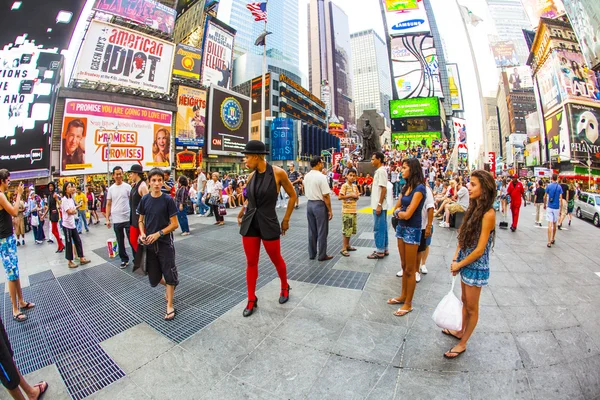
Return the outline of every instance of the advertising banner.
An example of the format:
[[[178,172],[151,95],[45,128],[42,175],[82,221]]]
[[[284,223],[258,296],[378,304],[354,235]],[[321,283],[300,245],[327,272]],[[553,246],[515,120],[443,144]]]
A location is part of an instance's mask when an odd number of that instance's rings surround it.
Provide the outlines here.
[[[32,44],[25,44],[20,46],[0,50],[0,62],[2,66],[0,72],[0,120],[2,128],[0,132],[0,168],[5,168],[12,172],[39,170],[39,176],[48,176],[50,167],[50,140],[52,129],[52,117],[56,95],[56,87],[60,83],[62,58],[60,54],[46,52]]]
[[[399,99],[415,97],[444,97],[441,87],[439,71],[439,62],[434,44],[432,35],[409,35],[407,36],[393,38],[391,41],[391,50],[394,82],[397,87]]]
[[[496,177],[496,168],[497,170],[496,161],[496,153],[494,152],[488,152],[487,162],[486,163],[488,166],[489,172],[491,172],[494,177],[495,179]]]
[[[554,70],[552,58],[549,58],[537,72],[536,77],[538,83],[542,106],[544,114],[553,109],[562,103],[561,91],[559,87],[558,78]]]
[[[540,125],[539,120],[540,122],[538,111],[526,115],[525,119],[527,136],[529,142],[536,142],[541,140],[541,132]]]
[[[590,68],[595,68],[600,67],[600,3],[596,0],[563,0],[565,8],[572,26],[576,34],[583,54]]]
[[[172,113],[159,110],[113,103],[66,99],[61,142],[61,174],[66,175],[75,175],[101,173],[106,173],[108,169],[118,165],[127,170],[134,164],[139,164],[145,169],[170,166]]]
[[[392,37],[402,35],[418,33],[426,33],[430,32],[430,28],[429,23],[423,3],[419,1],[411,1],[407,0],[403,1],[383,0],[387,11],[386,18],[388,30],[388,34]],[[389,10],[394,7],[397,10]]]
[[[506,72],[510,90],[511,92],[517,90],[531,88],[533,87],[533,82],[532,75],[530,67],[526,66],[521,66],[519,67],[513,67],[510,71]]]
[[[584,162],[589,158],[596,163],[600,162],[600,142],[598,122],[600,121],[600,108],[577,104],[568,104],[569,111],[570,129],[570,147],[572,159]]]
[[[175,130],[175,142],[176,146],[204,146],[206,121],[207,92],[205,90],[183,86],[179,86],[177,101],[177,112]]]
[[[535,142],[533,143],[528,143],[526,146],[526,153],[525,158],[526,166],[534,166],[541,165],[540,142]]]
[[[467,141],[466,121],[465,119],[457,118],[452,118],[453,122],[453,127],[455,135],[455,139],[456,143],[466,145]]]
[[[271,124],[271,161],[277,161],[296,160],[296,142],[294,132],[294,120],[290,118],[275,118]]]
[[[564,7],[561,0],[522,0],[523,6],[531,22],[532,26],[537,26],[541,17],[548,18],[552,19],[555,18],[564,12]]]
[[[178,76],[184,78],[198,80],[200,79],[202,51],[201,50],[193,47],[182,44],[177,44],[174,60],[173,73],[174,76]]]
[[[593,101],[600,100],[600,92],[599,92],[596,78],[594,71],[587,69],[582,54],[564,50],[556,50],[553,55],[559,80],[559,86],[563,100],[576,100]]]
[[[236,31],[215,18],[209,16],[206,21],[204,45],[203,50],[204,59],[202,61],[202,84],[205,86],[216,85],[228,89],[230,86],[232,72],[234,40]]]
[[[438,97],[429,97],[427,98],[413,98],[398,100],[390,100],[390,115],[392,119],[400,118],[413,117],[440,116],[439,101]]]
[[[196,163],[196,153],[187,150],[176,153],[176,157],[175,155],[177,169],[188,170],[195,169],[197,164]]]
[[[496,63],[496,67],[508,67],[520,65],[514,44],[512,41],[500,41],[491,45],[492,52]]]
[[[207,154],[213,154],[242,156],[241,152],[249,140],[250,134],[250,98],[228,90],[215,86],[211,86],[209,100],[209,114],[208,139]]]
[[[462,93],[462,88],[457,64],[447,64],[447,71],[450,93],[452,108],[453,111],[464,111],[464,105]]]
[[[109,84],[161,93],[169,94],[173,62],[174,44],[118,26],[95,20],[91,20],[83,45],[79,53],[77,66],[73,74],[73,79]]]
[[[95,4],[94,9],[115,15],[152,28],[163,32],[167,34],[171,34],[175,26],[175,21],[177,14],[176,10],[154,0],[97,0]]]
[[[552,116],[545,119],[547,142],[549,153],[552,160],[555,160],[560,157],[561,159],[565,156],[570,159],[569,135],[568,130],[567,114],[562,110],[561,110]]]
[[[392,142],[396,150],[405,150],[414,146],[420,146],[423,139],[425,139],[428,147],[432,146],[433,141],[439,141],[441,138],[441,132],[416,132],[414,133],[392,133],[391,136]]]

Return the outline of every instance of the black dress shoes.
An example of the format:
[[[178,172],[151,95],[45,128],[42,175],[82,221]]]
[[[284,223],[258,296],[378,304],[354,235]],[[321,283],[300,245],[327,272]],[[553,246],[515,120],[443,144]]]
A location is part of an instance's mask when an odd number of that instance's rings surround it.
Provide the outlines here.
[[[319,258],[319,261],[326,261],[330,260],[334,258],[333,256],[329,256],[329,255],[322,258]]]
[[[288,287],[284,289],[283,287],[281,290],[279,301],[279,303],[282,304],[286,303],[289,299],[289,292],[291,289],[291,288],[288,284]]]
[[[247,307],[244,309],[243,314],[244,317],[248,317],[251,316],[255,308],[258,308],[257,302],[258,300],[257,298],[254,300],[249,300],[248,303]]]

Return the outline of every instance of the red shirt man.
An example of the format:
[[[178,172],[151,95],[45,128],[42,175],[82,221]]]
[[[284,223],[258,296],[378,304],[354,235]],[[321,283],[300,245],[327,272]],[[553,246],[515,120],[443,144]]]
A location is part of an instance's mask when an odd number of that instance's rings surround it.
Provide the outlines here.
[[[520,210],[521,204],[522,204],[521,200],[522,198],[526,206],[525,195],[525,191],[522,183],[518,181],[518,176],[514,175],[512,180],[510,184],[508,185],[507,192],[511,199],[510,208],[511,208],[512,220],[511,231],[514,232],[517,228]]]

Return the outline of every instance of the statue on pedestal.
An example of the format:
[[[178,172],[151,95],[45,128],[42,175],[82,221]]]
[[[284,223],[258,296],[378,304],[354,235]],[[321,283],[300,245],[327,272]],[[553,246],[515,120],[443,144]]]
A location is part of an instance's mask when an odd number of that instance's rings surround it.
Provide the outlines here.
[[[363,161],[370,160],[373,153],[380,150],[381,147],[379,137],[376,133],[374,128],[370,124],[370,120],[366,120],[365,125],[362,131],[363,144],[362,151],[362,157]]]

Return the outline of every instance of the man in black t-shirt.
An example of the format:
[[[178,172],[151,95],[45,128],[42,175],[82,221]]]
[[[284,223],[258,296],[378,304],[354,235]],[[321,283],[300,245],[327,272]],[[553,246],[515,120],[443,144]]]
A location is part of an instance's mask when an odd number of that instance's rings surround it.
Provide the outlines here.
[[[562,231],[562,225],[563,221],[567,215],[568,211],[569,192],[567,182],[565,178],[563,178],[560,185],[562,192],[560,203],[560,215],[558,223],[558,229]]]
[[[149,184],[151,189],[150,193],[143,196],[137,209],[139,220],[140,239],[146,246],[146,268],[151,286],[155,287],[160,283],[166,287],[167,306],[165,320],[170,321],[175,318],[176,313],[173,302],[175,288],[178,284],[178,274],[175,262],[175,253],[172,232],[178,228],[177,209],[173,198],[169,195],[161,192],[164,182],[164,172],[158,168],[154,168],[148,173]]]
[[[536,225],[542,227],[542,222],[543,214],[542,210],[544,207],[544,200],[545,190],[543,186],[543,181],[540,179],[537,184],[534,194],[534,203],[536,211],[536,215],[535,222]]]

